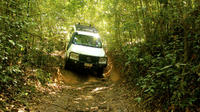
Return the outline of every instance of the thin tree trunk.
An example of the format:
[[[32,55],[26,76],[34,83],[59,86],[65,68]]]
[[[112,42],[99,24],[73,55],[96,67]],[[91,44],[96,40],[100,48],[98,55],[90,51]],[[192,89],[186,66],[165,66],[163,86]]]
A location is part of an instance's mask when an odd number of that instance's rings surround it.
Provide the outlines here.
[[[121,46],[120,45],[120,28],[119,30],[120,24],[120,20],[118,8],[118,4],[119,0],[116,0],[114,3],[115,7],[114,10],[115,24],[114,22],[115,30],[115,36],[117,43],[117,45]]]

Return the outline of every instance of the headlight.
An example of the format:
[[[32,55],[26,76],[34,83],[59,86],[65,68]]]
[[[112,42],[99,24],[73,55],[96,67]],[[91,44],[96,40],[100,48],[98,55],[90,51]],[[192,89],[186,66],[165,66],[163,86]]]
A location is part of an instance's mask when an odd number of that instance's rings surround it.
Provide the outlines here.
[[[101,58],[99,58],[99,64],[106,64],[107,62],[107,58],[105,57]]]
[[[77,60],[78,62],[79,58],[79,54],[75,53],[71,52],[73,53],[70,53],[70,59]]]

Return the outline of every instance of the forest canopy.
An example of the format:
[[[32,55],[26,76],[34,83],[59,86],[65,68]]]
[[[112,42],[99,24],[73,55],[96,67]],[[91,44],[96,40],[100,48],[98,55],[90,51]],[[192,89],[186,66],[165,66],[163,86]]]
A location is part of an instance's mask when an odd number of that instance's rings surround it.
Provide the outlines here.
[[[199,108],[200,78],[200,26],[200,0],[7,0],[0,0],[0,87],[0,91],[9,94],[16,93],[20,94],[27,89],[24,83],[26,83],[26,67],[40,68],[37,73],[44,74],[44,78],[41,74],[37,78],[43,83],[48,82],[51,75],[41,68],[51,67],[53,58],[47,56],[57,50],[64,50],[67,42],[71,26],[77,23],[86,24],[91,24],[96,27],[99,31],[104,43],[107,45],[106,48],[113,58],[115,63],[122,68],[122,72],[127,80],[127,83],[137,88],[137,96],[136,100],[152,110],[156,108],[162,108],[163,110],[184,111],[188,110],[195,111]],[[63,66],[62,63],[57,62],[58,66]]]

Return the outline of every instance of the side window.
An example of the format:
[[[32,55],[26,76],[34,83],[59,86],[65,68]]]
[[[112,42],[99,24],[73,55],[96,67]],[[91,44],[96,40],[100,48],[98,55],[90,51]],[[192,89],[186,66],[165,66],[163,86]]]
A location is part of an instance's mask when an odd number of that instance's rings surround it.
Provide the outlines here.
[[[73,33],[70,39],[68,46],[67,47],[67,51],[69,49],[73,41],[74,37],[77,33]]]

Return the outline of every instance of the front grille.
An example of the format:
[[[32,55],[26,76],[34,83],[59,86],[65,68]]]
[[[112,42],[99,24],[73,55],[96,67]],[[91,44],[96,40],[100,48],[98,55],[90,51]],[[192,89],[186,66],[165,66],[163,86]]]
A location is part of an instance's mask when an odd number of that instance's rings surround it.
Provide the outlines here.
[[[99,57],[90,56],[84,55],[79,55],[79,61],[87,63],[94,63],[94,64],[98,63],[99,59]]]

